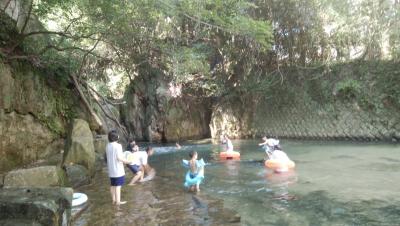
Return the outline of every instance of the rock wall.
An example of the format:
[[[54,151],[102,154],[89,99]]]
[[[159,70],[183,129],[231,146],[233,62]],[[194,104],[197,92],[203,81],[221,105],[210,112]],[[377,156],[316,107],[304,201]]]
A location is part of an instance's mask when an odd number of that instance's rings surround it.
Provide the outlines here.
[[[211,115],[211,106],[210,101],[198,98],[194,96],[184,95],[177,97],[173,97],[169,90],[169,81],[162,76],[155,73],[150,75],[147,74],[136,78],[128,88],[125,94],[126,106],[121,109],[121,116],[123,123],[127,128],[130,133],[130,137],[139,140],[162,142],[169,142],[181,140],[196,139],[204,138],[210,136],[209,123]]]
[[[264,96],[254,96],[244,101],[223,100],[214,105],[212,118],[210,124],[212,136],[217,137],[222,133],[226,133],[234,137],[259,137],[265,135],[282,138],[327,139],[374,140],[400,141],[400,90],[400,70],[400,66],[394,62],[353,62],[355,63],[337,65],[328,69],[324,68],[317,70],[288,70],[283,72],[284,78],[282,83],[278,82],[266,92]]]
[[[21,62],[17,63],[7,64],[0,61],[0,157],[0,172],[23,166],[39,159],[46,159],[48,156],[59,153],[63,150],[59,146],[60,140],[66,136],[66,130],[69,120],[75,117],[87,119],[87,115],[85,111],[81,110],[80,102],[74,91],[69,88],[68,82],[65,83],[59,80],[58,76],[50,72],[39,70],[26,63]]]

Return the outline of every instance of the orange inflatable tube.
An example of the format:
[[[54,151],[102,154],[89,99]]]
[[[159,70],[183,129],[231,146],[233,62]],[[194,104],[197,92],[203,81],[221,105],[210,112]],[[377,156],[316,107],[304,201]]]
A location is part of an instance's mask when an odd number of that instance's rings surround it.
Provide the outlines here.
[[[226,152],[226,151],[224,152],[220,152],[219,156],[220,156],[221,159],[240,159],[240,153],[235,151]]]
[[[290,161],[271,160],[267,160],[266,162],[265,160],[265,166],[271,169],[276,170],[287,169],[291,169],[295,167],[295,163],[293,161],[289,160]]]

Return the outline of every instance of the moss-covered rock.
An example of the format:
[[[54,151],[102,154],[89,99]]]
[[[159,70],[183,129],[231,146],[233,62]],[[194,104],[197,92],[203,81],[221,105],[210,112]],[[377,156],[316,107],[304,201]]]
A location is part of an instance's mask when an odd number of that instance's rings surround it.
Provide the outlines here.
[[[59,226],[70,225],[72,196],[73,192],[72,188],[7,188],[3,189],[0,189],[0,225],[32,225],[55,226]],[[25,224],[29,222],[31,224]]]
[[[43,187],[60,186],[64,186],[68,185],[67,179],[64,171],[60,168],[56,166],[41,166],[33,168],[25,169],[20,169],[11,171],[6,174],[4,181],[4,187]]]
[[[0,172],[8,170],[31,163],[41,158],[45,158],[61,150],[48,150],[53,142],[61,137],[65,136],[65,127],[70,118],[74,115],[76,111],[80,111],[76,103],[79,103],[74,95],[52,73],[37,69],[25,62],[14,62],[10,64],[6,64],[0,61],[0,103]]]

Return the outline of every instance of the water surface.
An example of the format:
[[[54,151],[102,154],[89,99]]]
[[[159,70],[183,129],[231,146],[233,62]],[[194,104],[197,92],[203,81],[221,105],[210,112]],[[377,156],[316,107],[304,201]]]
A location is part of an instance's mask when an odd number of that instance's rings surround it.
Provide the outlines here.
[[[235,149],[241,151],[241,161],[223,161],[219,160],[218,153],[222,148],[218,145],[199,145],[187,146],[178,151],[173,148],[156,148],[160,154],[153,156],[150,163],[158,172],[155,180],[146,184],[123,188],[123,195],[130,203],[118,210],[109,207],[108,181],[104,172],[98,176],[97,182],[82,189],[93,197],[89,210],[75,223],[79,226],[95,222],[106,225],[121,225],[125,223],[173,225],[220,225],[235,221],[231,216],[234,212],[226,212],[225,209],[230,209],[240,214],[241,225],[400,225],[400,199],[399,195],[400,181],[400,145],[339,142],[319,142],[281,141],[282,146],[292,160],[296,162],[296,169],[286,174],[276,174],[265,168],[262,160],[265,154],[257,145],[257,140],[234,141]],[[197,150],[199,154],[208,164],[205,171],[206,178],[201,187],[201,193],[196,195],[185,192],[182,187],[185,170],[181,165],[181,159],[188,158],[189,150]],[[153,204],[160,209],[171,208],[163,215],[138,203],[144,200],[149,207],[154,198]],[[163,222],[158,219],[163,217],[177,220]],[[158,204],[164,200],[168,205]],[[145,220],[139,221],[141,213]],[[103,215],[95,213],[109,213]],[[175,208],[187,208],[182,210]]]

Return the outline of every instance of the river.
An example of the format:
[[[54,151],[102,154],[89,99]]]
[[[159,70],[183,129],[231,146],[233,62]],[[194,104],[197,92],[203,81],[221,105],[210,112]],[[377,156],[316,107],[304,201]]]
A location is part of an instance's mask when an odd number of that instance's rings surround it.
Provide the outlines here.
[[[119,208],[110,206],[109,184],[105,168],[97,175],[92,184],[78,189],[88,194],[89,200],[88,208],[73,224],[78,225],[239,225],[291,225],[295,226],[314,225],[400,225],[400,198],[399,194],[400,182],[400,146],[393,144],[342,142],[297,141],[282,140],[281,143],[284,150],[296,164],[296,169],[287,173],[277,174],[265,168],[262,160],[265,153],[257,146],[258,140],[238,140],[233,142],[236,150],[241,152],[241,161],[219,160],[218,153],[222,148],[218,145],[206,144],[185,146],[180,150],[170,147],[158,147],[150,162],[157,172],[156,178],[152,181],[130,187],[124,185],[121,198],[129,202]],[[205,170],[205,179],[199,194],[188,193],[182,187],[185,170],[181,165],[181,159],[188,159],[189,150],[197,150],[199,158],[203,158],[207,163]],[[132,178],[130,172],[126,170],[128,178]]]

